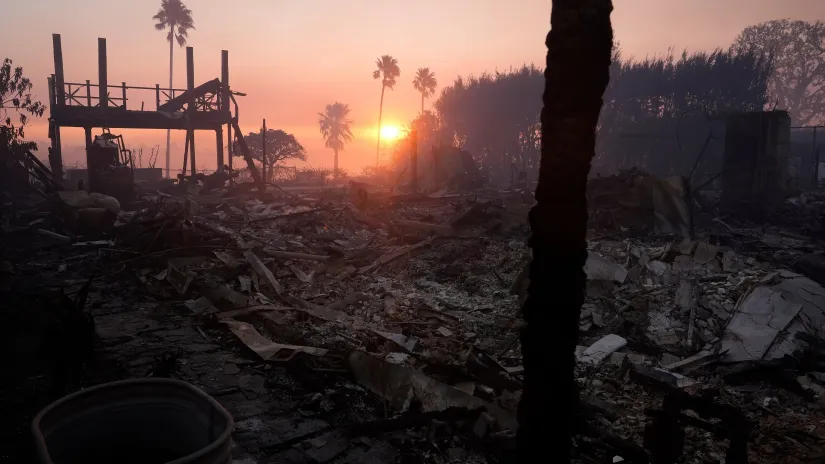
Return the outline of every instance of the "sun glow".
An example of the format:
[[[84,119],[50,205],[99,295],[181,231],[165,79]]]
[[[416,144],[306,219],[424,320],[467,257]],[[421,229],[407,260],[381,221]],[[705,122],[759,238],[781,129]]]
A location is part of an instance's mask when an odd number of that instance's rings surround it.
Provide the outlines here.
[[[390,125],[383,125],[380,131],[381,139],[389,141],[391,140],[395,140],[399,138],[401,134],[401,130],[398,126]]]

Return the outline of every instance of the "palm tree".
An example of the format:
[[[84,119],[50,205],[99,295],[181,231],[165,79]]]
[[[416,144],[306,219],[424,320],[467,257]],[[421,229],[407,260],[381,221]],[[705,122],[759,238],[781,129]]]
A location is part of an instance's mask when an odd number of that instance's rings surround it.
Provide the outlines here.
[[[421,93],[421,112],[423,115],[424,109],[424,104],[425,98],[431,97],[434,93],[437,86],[437,81],[434,72],[431,72],[428,67],[418,68],[413,84],[414,88]]]
[[[574,372],[580,310],[584,300],[586,247],[587,207],[585,194],[588,174],[595,151],[596,127],[609,77],[613,37],[610,15],[612,8],[611,0],[554,0],[552,4],[551,31],[545,40],[548,48],[541,120],[541,160],[535,205],[529,213],[533,258],[529,269],[530,283],[522,312],[526,324],[520,334],[525,371],[523,392],[518,411],[519,426],[517,437],[519,463],[535,462],[535,456],[553,449],[553,462],[569,463],[572,437],[575,430],[574,415],[578,402]]]
[[[379,111],[378,129],[376,151],[376,165],[378,164],[379,158],[381,127],[384,93],[386,88],[392,90],[396,82],[396,78],[400,77],[400,69],[397,60],[389,55],[384,55],[376,60],[376,69],[373,73],[373,78],[377,79],[381,78],[382,82],[382,87]]]
[[[155,28],[160,31],[168,30],[167,39],[170,43],[169,86],[170,90],[169,97],[172,98],[173,94],[172,90],[173,86],[173,46],[176,41],[181,48],[187,43],[188,31],[195,29],[192,17],[192,13],[181,0],[161,0],[161,6],[158,11],[152,18],[156,21]],[[169,175],[170,171],[170,151],[171,131],[167,129],[166,164],[166,174]]]
[[[353,122],[349,117],[350,109],[348,105],[337,102],[326,105],[325,112],[319,114],[319,128],[321,133],[325,140],[325,146],[332,149],[334,153],[334,176],[337,177],[339,172],[338,165],[338,157],[339,151],[343,151],[346,143],[352,141],[352,133],[350,127]]]

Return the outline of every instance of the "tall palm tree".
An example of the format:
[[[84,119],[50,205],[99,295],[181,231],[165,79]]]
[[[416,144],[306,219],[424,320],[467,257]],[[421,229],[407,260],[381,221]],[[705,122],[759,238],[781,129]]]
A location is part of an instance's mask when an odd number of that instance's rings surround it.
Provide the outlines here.
[[[603,94],[608,84],[613,36],[610,15],[612,8],[611,0],[552,0],[551,30],[545,41],[548,48],[541,120],[541,160],[535,205],[529,213],[533,258],[529,269],[530,283],[523,311],[525,325],[520,334],[525,371],[523,392],[518,411],[519,427],[517,438],[519,463],[536,462],[534,457],[553,449],[552,462],[569,463],[572,437],[575,428],[574,415],[578,401],[574,374],[575,362],[574,353],[578,335],[578,322],[585,289],[587,206],[585,194],[588,174],[595,151],[596,127],[603,101]]]
[[[376,60],[376,69],[373,73],[373,79],[381,79],[382,83],[381,99],[380,100],[377,138],[376,153],[376,165],[379,163],[379,157],[380,143],[384,93],[386,88],[392,89],[396,83],[396,79],[400,76],[400,69],[397,60],[389,55],[384,55]]]
[[[350,126],[353,122],[349,117],[350,109],[348,105],[337,102],[326,105],[325,112],[319,114],[319,128],[321,133],[325,140],[325,146],[332,149],[334,153],[334,176],[337,177],[339,172],[338,167],[338,157],[339,151],[343,151],[346,143],[352,141],[352,134]]]
[[[164,31],[168,29],[167,38],[170,44],[169,84],[170,92],[169,97],[172,98],[173,78],[173,46],[176,41],[181,48],[187,43],[188,31],[195,29],[192,17],[192,11],[180,0],[161,0],[161,6],[153,18],[156,22],[154,27],[159,31]],[[171,131],[167,129],[166,162],[166,174],[169,175],[170,171],[170,151]]]
[[[414,88],[421,93],[421,113],[424,114],[424,104],[425,98],[431,97],[434,93],[437,86],[437,81],[434,72],[431,72],[428,67],[418,68],[413,84]]]

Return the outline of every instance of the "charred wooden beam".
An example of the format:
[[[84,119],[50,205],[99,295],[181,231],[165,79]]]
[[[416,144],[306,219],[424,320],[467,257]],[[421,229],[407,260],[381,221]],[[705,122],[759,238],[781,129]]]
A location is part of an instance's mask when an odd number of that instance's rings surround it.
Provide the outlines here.
[[[253,160],[249,148],[244,139],[241,131],[236,121],[233,120],[232,125],[237,142],[240,149],[250,171],[250,173],[259,189],[262,193],[264,191],[265,187],[264,181]]]
[[[221,84],[220,79],[216,78],[191,89],[188,89],[178,96],[159,106],[157,111],[172,112],[181,110],[190,100],[193,101],[206,95],[212,93],[217,93],[221,88]]]
[[[217,112],[197,112],[190,116],[178,114],[172,115],[168,113],[152,111],[125,111],[120,108],[112,108],[77,106],[64,106],[52,109],[52,118],[57,125],[65,127],[102,127],[128,129],[163,129],[184,130],[190,127],[195,130],[215,130],[223,124],[227,123],[227,119],[224,115]]]

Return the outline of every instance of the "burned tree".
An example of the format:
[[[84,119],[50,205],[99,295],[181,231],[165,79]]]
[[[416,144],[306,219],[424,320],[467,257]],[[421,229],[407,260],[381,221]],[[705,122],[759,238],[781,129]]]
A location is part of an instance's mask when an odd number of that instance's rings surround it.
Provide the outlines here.
[[[278,162],[290,159],[296,159],[302,161],[306,161],[306,152],[304,148],[297,140],[294,135],[287,133],[283,130],[267,129],[265,138],[262,136],[263,128],[257,132],[251,132],[243,138],[247,144],[251,158],[261,163],[266,175],[267,182],[272,180],[274,169]]]
[[[523,310],[526,324],[521,333],[523,360],[525,369],[523,394],[518,412],[520,427],[518,432],[519,462],[535,462],[537,456],[555,453],[552,462],[569,462],[577,394],[574,377],[574,352],[578,336],[578,322],[585,289],[585,277],[587,209],[585,193],[590,164],[595,152],[596,129],[602,104],[603,94],[608,84],[613,38],[610,16],[612,0],[555,0],[552,7],[551,30],[546,39],[548,48],[545,91],[543,95],[541,161],[535,205],[528,216],[532,232],[530,240],[533,256],[530,271],[531,280]]]

